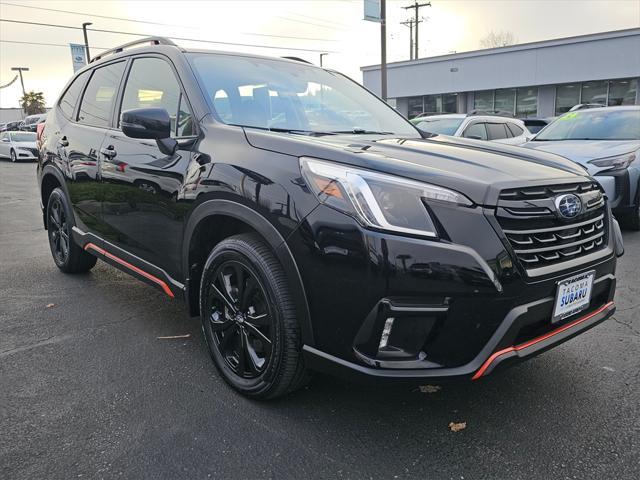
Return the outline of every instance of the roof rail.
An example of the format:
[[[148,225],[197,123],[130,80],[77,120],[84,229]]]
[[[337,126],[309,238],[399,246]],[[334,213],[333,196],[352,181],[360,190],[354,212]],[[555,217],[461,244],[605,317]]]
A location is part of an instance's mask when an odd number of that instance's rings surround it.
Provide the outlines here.
[[[290,56],[284,56],[280,58],[296,61],[301,62],[312,65],[312,63],[306,60],[302,59],[298,57]]]
[[[165,37],[154,36],[150,36],[133,41],[127,43],[111,49],[107,50],[96,56],[91,59],[89,63],[92,63],[108,55],[113,54],[119,53],[128,48],[139,45],[143,44],[158,45],[166,45],[177,46],[174,42],[169,39]]]
[[[484,111],[482,110],[472,110],[466,115],[471,116],[481,115],[492,116],[500,116],[514,118],[514,117],[513,113],[507,111],[491,110]]]

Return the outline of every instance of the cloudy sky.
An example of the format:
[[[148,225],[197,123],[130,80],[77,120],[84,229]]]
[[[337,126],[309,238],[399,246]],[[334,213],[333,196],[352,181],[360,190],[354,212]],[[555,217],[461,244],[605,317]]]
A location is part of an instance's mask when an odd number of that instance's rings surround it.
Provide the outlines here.
[[[379,63],[379,24],[363,21],[363,0],[215,1],[157,0],[115,1],[102,0],[54,1],[0,0],[0,19],[81,27],[82,22],[91,21],[95,29],[183,38],[175,42],[188,47],[242,51],[278,56],[293,55],[318,63],[319,52],[330,52],[324,59],[325,66],[337,69],[361,82],[360,66]],[[640,0],[431,0],[432,6],[421,9],[420,57],[479,49],[479,39],[491,31],[511,31],[519,43],[636,27],[640,27]],[[0,21],[0,86],[14,78],[13,66],[25,66],[31,69],[24,74],[26,90],[43,91],[49,106],[73,72],[68,44],[83,42],[81,30]],[[388,0],[388,61],[407,60],[409,53],[409,29],[399,23],[409,17],[402,7],[413,2]],[[91,31],[88,37],[94,53],[140,37],[124,34]],[[0,107],[16,107],[21,93],[19,81],[0,91]],[[227,42],[223,44],[196,42],[187,39]]]

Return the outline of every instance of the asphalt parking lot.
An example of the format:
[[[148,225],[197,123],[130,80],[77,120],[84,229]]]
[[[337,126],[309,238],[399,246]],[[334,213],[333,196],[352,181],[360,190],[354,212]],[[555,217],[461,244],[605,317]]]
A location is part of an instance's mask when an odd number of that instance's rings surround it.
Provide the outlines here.
[[[388,389],[365,388],[319,375],[308,388],[280,400],[264,403],[247,400],[227,388],[210,361],[197,319],[189,317],[181,304],[101,262],[87,275],[69,276],[58,272],[51,258],[39,210],[34,164],[13,164],[1,161],[0,174],[0,479],[76,478],[279,478],[566,479],[640,479],[640,233],[625,232],[626,254],[619,263],[616,317],[542,356],[477,382],[449,384],[433,394],[410,388]],[[466,422],[466,429],[453,433],[448,427],[449,422]],[[158,339],[178,335],[190,335],[179,339]]]

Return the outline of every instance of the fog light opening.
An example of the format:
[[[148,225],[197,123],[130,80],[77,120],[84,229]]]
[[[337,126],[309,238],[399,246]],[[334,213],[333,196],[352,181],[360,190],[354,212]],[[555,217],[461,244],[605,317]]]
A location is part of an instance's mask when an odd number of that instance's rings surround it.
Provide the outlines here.
[[[384,326],[379,345],[379,351],[387,347],[388,341],[393,327],[394,319],[393,317],[389,317],[385,322]]]

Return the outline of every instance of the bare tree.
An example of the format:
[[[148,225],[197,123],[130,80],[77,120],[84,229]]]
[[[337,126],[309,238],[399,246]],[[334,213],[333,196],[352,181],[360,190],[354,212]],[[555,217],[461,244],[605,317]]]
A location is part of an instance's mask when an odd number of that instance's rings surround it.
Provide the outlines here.
[[[512,45],[516,43],[517,39],[511,31],[501,31],[497,32],[491,31],[480,40],[480,44],[482,48],[491,48],[502,47]]]

